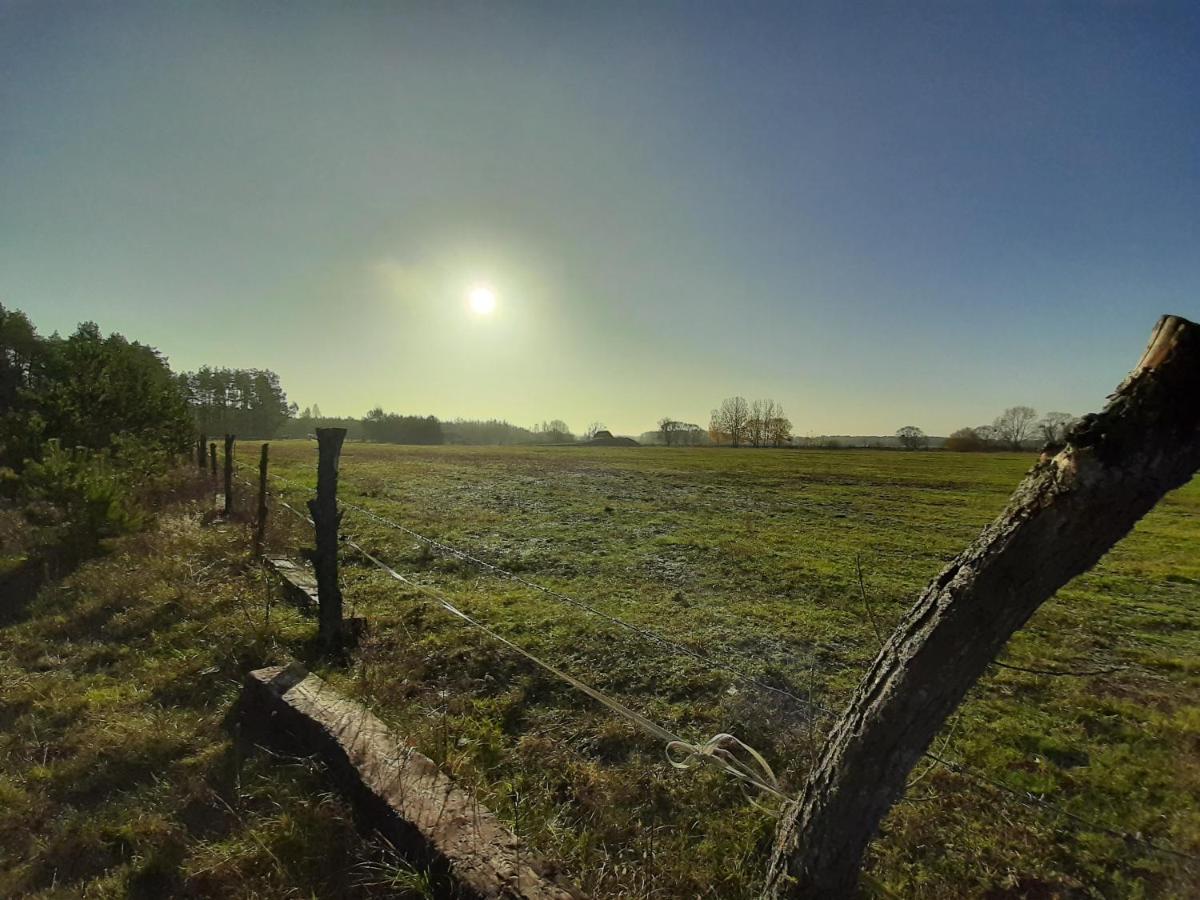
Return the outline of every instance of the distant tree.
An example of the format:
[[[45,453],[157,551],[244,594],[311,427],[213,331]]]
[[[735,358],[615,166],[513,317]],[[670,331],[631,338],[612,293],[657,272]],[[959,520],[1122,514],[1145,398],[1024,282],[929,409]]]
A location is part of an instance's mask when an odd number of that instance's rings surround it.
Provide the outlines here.
[[[671,446],[675,442],[675,438],[681,423],[668,417],[663,417],[658,420],[658,432],[662,443],[667,446]]]
[[[182,449],[190,440],[192,429],[183,392],[158,351],[114,333],[104,338],[95,322],[82,323],[68,339],[53,337],[47,341],[48,356],[45,374],[52,380],[41,389],[41,415],[46,424],[46,435],[60,438],[64,447],[109,448],[118,436],[130,437],[172,449]]]
[[[296,405],[289,403],[277,374],[269,370],[212,368],[204,367],[195,372],[181,374],[178,379],[187,397],[197,429],[209,435],[232,433],[244,438],[270,438],[290,418],[296,415]],[[319,419],[319,408],[313,406],[312,419]]]
[[[1013,451],[1020,450],[1024,441],[1032,435],[1037,417],[1036,409],[1026,406],[1015,406],[1006,409],[993,423],[997,439]]]
[[[56,439],[61,447],[116,451],[132,442],[146,448],[172,452],[185,450],[193,435],[192,425],[181,387],[158,351],[114,333],[104,337],[95,323],[82,323],[70,337],[39,337],[25,314],[0,307],[0,464],[21,470],[27,460],[40,459],[47,441]]]
[[[443,429],[448,443],[486,445],[484,444],[507,445],[533,442],[536,436],[528,429],[515,425],[503,420],[475,420],[457,419],[450,423],[443,423]]]
[[[993,424],[985,424],[976,427],[973,429],[981,445],[979,450],[992,450],[996,449],[999,442],[998,432]]]
[[[532,429],[538,441],[545,443],[569,443],[575,440],[574,436],[565,422],[559,419],[544,421]]]
[[[791,441],[792,422],[784,415],[781,407],[775,406],[775,414],[766,420],[765,427],[765,433],[766,441],[772,446],[778,448]]]
[[[714,442],[721,443],[726,439],[734,447],[739,447],[749,439],[750,406],[743,397],[737,396],[725,399],[719,407],[713,411],[710,423],[710,435],[715,435]]]
[[[26,315],[18,310],[8,310],[0,304],[0,464],[18,469],[27,458],[38,458],[45,423],[39,411],[36,390],[38,385],[44,378],[48,357],[46,342],[37,335],[35,328]]]
[[[439,421],[433,416],[400,415],[391,413],[385,413],[381,407],[376,407],[367,414],[362,423],[366,438],[370,441],[405,444],[432,445],[444,443],[445,438]]]
[[[606,430],[606,427],[604,423],[598,421],[594,421],[588,425],[588,426],[584,433],[583,440],[593,440],[598,432]]]
[[[947,439],[945,445],[947,450],[962,452],[977,452],[986,449],[986,443],[979,434],[976,428],[964,427],[953,432]]]
[[[928,438],[921,428],[911,425],[906,425],[897,430],[896,435],[903,449],[912,450],[925,449],[928,445]]]
[[[764,445],[766,429],[765,424],[772,411],[767,408],[765,401],[755,400],[750,403],[750,410],[747,425],[746,441],[753,447],[760,447]]]
[[[1067,432],[1079,421],[1077,417],[1071,414],[1062,412],[1048,412],[1042,418],[1037,426],[1044,441],[1048,444],[1060,444],[1065,440]]]

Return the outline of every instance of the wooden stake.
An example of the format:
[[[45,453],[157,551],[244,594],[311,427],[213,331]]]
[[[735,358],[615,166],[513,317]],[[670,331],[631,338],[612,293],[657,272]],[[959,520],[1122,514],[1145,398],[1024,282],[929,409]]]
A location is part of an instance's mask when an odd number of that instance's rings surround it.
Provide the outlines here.
[[[200,433],[196,447],[196,459],[198,467],[202,473],[206,467],[205,453],[205,449],[207,438],[203,433]]]
[[[224,514],[227,518],[232,513],[233,493],[233,452],[235,440],[235,435],[227,433],[224,437]]]
[[[765,887],[767,897],[825,898],[853,896],[865,849],[883,817],[902,794],[911,769],[965,695],[1010,638],[1044,602],[1072,578],[1088,570],[1168,492],[1188,482],[1200,465],[1200,327],[1177,316],[1161,318],[1144,356],[1101,413],[1087,416],[1068,434],[1065,446],[1048,446],[1014,494],[1006,510],[964,552],[928,585],[873,662],[831,733],[799,801],[783,816]]]
[[[307,503],[314,522],[316,548],[311,556],[317,578],[319,609],[319,638],[326,650],[335,651],[341,647],[343,634],[343,602],[338,581],[338,533],[342,514],[337,505],[337,487],[340,453],[346,433],[345,428],[317,428],[318,457],[317,497]]]
[[[267,491],[269,443],[263,443],[261,447],[259,469],[258,502],[254,542],[254,551],[256,557],[262,554],[268,512],[266,499]]]
[[[209,445],[209,452],[211,468],[211,478],[215,484],[217,477],[217,446],[215,442],[211,442]]]

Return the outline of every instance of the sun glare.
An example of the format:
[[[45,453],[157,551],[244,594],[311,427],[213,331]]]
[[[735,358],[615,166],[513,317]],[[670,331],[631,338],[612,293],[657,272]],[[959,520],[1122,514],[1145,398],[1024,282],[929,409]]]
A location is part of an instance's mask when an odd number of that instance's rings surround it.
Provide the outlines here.
[[[471,288],[468,295],[469,304],[472,311],[478,315],[490,315],[495,309],[497,301],[496,293],[489,285],[479,284]]]

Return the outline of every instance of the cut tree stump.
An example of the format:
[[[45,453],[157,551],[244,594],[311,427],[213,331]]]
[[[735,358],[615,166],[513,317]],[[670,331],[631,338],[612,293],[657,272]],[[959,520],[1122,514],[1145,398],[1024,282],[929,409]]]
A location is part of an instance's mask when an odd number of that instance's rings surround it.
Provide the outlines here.
[[[534,900],[569,900],[583,895],[559,879],[551,867],[533,857],[523,843],[489,811],[439,770],[435,763],[398,738],[364,706],[341,695],[326,682],[298,665],[266,668],[249,673],[242,696],[241,714],[244,725],[281,751],[297,755],[315,754],[323,760],[366,824],[383,834],[409,859],[453,881],[453,896]]]

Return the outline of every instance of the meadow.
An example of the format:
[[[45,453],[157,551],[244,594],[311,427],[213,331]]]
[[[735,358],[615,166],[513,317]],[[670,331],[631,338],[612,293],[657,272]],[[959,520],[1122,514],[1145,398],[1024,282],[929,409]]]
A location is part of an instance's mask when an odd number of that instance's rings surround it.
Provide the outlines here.
[[[762,752],[790,794],[799,790],[829,722],[810,717],[808,701],[837,711],[892,626],[926,583],[1001,510],[1033,458],[1026,454],[547,447],[504,448],[406,447],[352,443],[342,451],[340,496],[346,502],[463,550],[604,614],[603,616],[444,552],[350,508],[342,530],[365,549],[522,647],[694,742],[728,731]],[[1200,489],[1195,482],[1165,499],[1096,569],[1062,589],[1010,643],[997,666],[979,683],[935,744],[940,754],[1070,813],[1034,806],[942,767],[922,765],[870,851],[865,891],[883,896],[1193,896],[1200,882],[1195,863],[1110,833],[1129,833],[1192,855],[1200,854]],[[769,853],[776,805],[710,768],[675,770],[659,742],[438,606],[427,593],[396,581],[348,546],[342,570],[348,613],[368,618],[370,630],[349,666],[323,669],[464,782],[584,889],[597,897],[754,897]],[[315,443],[292,441],[272,444],[273,489],[298,509],[315,479]],[[664,646],[607,616],[665,637],[805,700],[803,704]],[[307,526],[277,504],[269,541],[291,551],[308,541]],[[250,476],[257,448],[243,445],[239,458]]]

